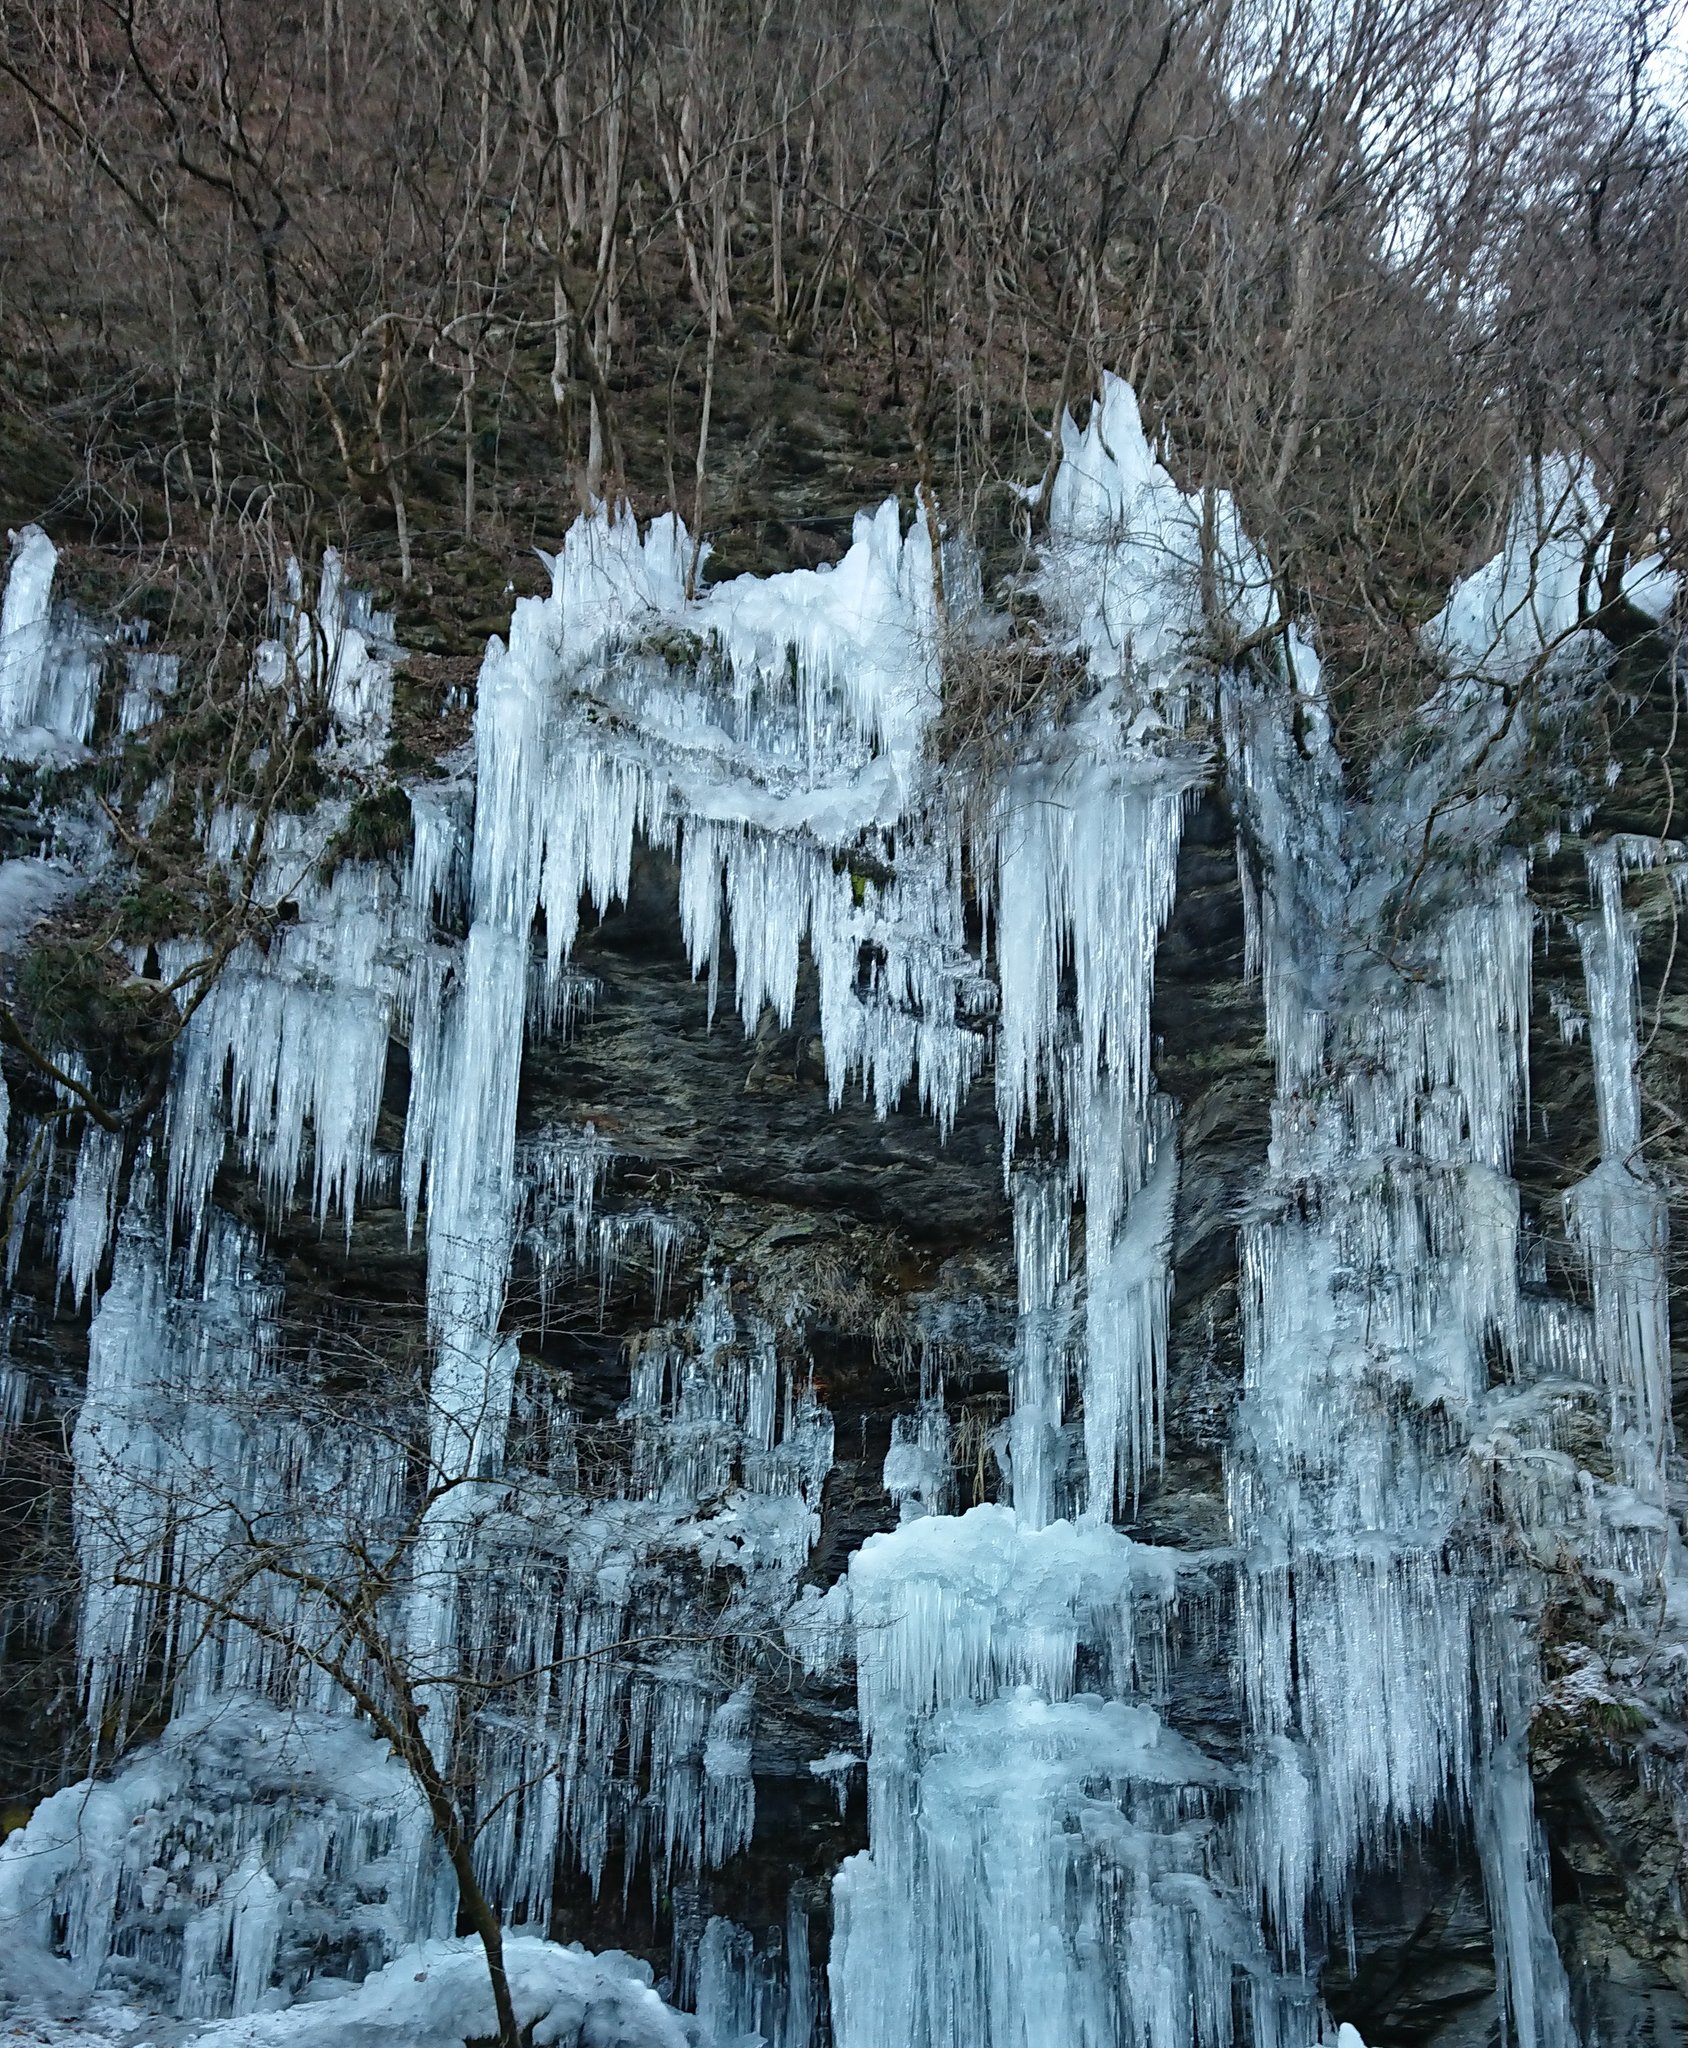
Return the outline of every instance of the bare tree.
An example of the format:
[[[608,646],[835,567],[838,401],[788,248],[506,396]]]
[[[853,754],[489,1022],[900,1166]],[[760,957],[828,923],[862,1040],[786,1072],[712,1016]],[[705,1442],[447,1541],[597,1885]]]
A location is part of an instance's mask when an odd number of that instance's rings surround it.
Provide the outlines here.
[[[459,1917],[484,1947],[502,2048],[521,2048],[505,1963],[498,1879],[486,1866],[487,1841],[561,1769],[577,1699],[684,1647],[714,1668],[751,1651],[744,1627],[662,1619],[587,1641],[563,1619],[567,1530],[593,1492],[591,1463],[557,1389],[536,1378],[518,1402],[518,1424],[505,1432],[501,1389],[489,1389],[472,1466],[441,1448],[462,1436],[465,1417],[437,1413],[428,1391],[432,1363],[376,1312],[350,1319],[343,1310],[334,1330],[269,1322],[255,1338],[147,1342],[113,1385],[94,1377],[74,1433],[73,1457],[82,1654],[90,1720],[109,1750],[162,1699],[176,1711],[236,1692],[318,1711],[338,1700],[382,1740],[413,1780],[456,1889]],[[125,1312],[125,1260],[149,1257],[145,1236],[137,1234],[113,1283],[117,1316]]]

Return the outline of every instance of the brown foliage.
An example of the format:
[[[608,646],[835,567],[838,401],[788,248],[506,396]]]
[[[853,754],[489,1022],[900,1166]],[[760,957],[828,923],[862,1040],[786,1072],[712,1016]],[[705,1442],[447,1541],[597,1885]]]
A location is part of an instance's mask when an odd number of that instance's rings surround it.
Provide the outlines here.
[[[1130,377],[1183,483],[1233,488],[1275,567],[1283,616],[1310,617],[1353,707],[1394,704],[1423,688],[1412,628],[1486,548],[1521,468],[1557,446],[1592,459],[1614,510],[1602,618],[1619,630],[1622,567],[1674,524],[1687,444],[1683,129],[1652,87],[1645,14],[1544,0],[1064,0],[978,12],[954,0],[807,8],[787,0],[382,0],[309,9],[236,0],[34,0],[0,14],[0,146],[5,162],[0,368],[11,415],[0,479],[8,509],[194,570],[210,611],[236,594],[222,563],[235,543],[275,555],[336,541],[436,611],[602,491],[681,508],[727,567],[757,565],[874,490],[922,485],[947,522],[1002,540],[1006,481],[1049,484],[1058,418],[1110,368]]]

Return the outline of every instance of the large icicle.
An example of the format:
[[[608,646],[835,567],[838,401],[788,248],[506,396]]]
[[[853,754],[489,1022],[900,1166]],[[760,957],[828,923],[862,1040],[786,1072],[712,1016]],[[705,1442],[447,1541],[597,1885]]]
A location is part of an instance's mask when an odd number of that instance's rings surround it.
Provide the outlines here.
[[[1069,426],[1038,583],[1050,615],[1087,657],[1098,692],[1086,714],[1005,777],[995,816],[995,963],[1001,997],[995,1080],[1006,1162],[1036,1145],[1011,1171],[1020,1313],[1005,1444],[1015,1507],[906,1518],[895,1536],[872,1538],[852,1560],[848,1583],[868,1767],[870,1852],[846,1862],[835,1884],[832,2017],[840,2048],[870,2048],[894,2038],[920,2048],[1049,2048],[1075,2041],[1166,2048],[1230,2041],[1235,1974],[1264,1971],[1260,1944],[1211,1874],[1204,1842],[1229,1776],[1165,1729],[1142,1697],[1139,1632],[1151,1646],[1175,1588],[1169,1559],[1132,1545],[1109,1525],[1155,1458],[1165,1362],[1176,1163],[1170,1114],[1151,1095],[1148,1025],[1156,943],[1171,906],[1183,804],[1203,765],[1166,732],[1183,717],[1201,519],[1148,452],[1130,393],[1112,380],[1085,436]],[[1311,2014],[1299,1986],[1262,1990],[1262,2012]],[[1065,1397],[1073,1377],[1083,1386],[1084,1456],[1070,1440]],[[1073,1220],[1083,1203],[1083,1294],[1073,1287]]]
[[[1473,1455],[1494,1459],[1490,1360],[1522,1372],[1543,1317],[1520,1314],[1518,1197],[1509,1177],[1512,1127],[1524,1098],[1532,915],[1521,860],[1503,844],[1507,726],[1496,686],[1554,658],[1577,626],[1580,501],[1565,479],[1552,500],[1521,505],[1498,561],[1461,588],[1427,636],[1452,673],[1435,707],[1439,748],[1376,763],[1369,802],[1347,796],[1328,744],[1291,745],[1292,700],[1307,691],[1305,662],[1275,685],[1234,680],[1225,718],[1234,792],[1260,857],[1268,1025],[1279,1063],[1267,1197],[1243,1229],[1246,1395],[1230,1457],[1231,1514],[1245,1552],[1241,1618],[1248,1710],[1260,1748],[1250,1849],[1282,1941],[1294,1946],[1310,1908],[1337,1909],[1351,1870],[1449,1806],[1474,1817],[1494,1925],[1502,2007],[1519,2048],[1564,2048],[1574,2038],[1522,1748],[1535,1675],[1506,1611],[1527,1589],[1501,1590]],[[1633,956],[1611,895],[1583,936],[1601,1025],[1602,1137],[1622,1119],[1632,1062]],[[1444,817],[1438,799],[1481,761],[1496,784]]]
[[[51,593],[58,561],[57,551],[42,529],[30,524],[14,535],[4,598],[0,603],[0,756],[31,760],[78,759],[93,729],[103,651],[98,635],[72,616],[54,625]]]
[[[1657,842],[1609,840],[1589,847],[1586,861],[1596,913],[1580,926],[1601,1151],[1600,1164],[1565,1195],[1567,1225],[1588,1264],[1594,1301],[1598,1356],[1609,1391],[1611,1436],[1625,1482],[1649,1503],[1663,1501],[1666,1457],[1672,1443],[1667,1271],[1668,1209],[1666,1195],[1642,1159],[1637,944],[1634,919],[1623,907],[1622,882],[1625,865],[1652,865]]]

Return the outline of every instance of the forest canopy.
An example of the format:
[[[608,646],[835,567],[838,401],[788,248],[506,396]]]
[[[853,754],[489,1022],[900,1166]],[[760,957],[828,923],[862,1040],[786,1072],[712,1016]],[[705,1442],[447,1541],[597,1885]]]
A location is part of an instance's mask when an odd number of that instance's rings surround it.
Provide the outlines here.
[[[916,490],[945,528],[972,532],[1000,573],[1045,510],[1065,409],[1082,415],[1104,370],[1126,376],[1182,485],[1231,488],[1279,578],[1282,615],[1315,619],[1328,671],[1358,704],[1414,689],[1414,632],[1458,574],[1491,551],[1520,479],[1556,452],[1582,469],[1610,511],[1589,573],[1588,614],[1622,639],[1626,566],[1679,543],[1688,452],[1688,141],[1654,7],[1580,0],[923,0],[370,0],[298,6],[243,0],[9,0],[0,13],[0,384],[7,411],[0,485],[6,519],[44,518],[165,626],[267,605],[281,560],[337,544],[396,596],[411,645],[469,652],[490,623],[477,612],[596,496],[679,510],[714,550],[702,576],[829,558],[871,490]]]

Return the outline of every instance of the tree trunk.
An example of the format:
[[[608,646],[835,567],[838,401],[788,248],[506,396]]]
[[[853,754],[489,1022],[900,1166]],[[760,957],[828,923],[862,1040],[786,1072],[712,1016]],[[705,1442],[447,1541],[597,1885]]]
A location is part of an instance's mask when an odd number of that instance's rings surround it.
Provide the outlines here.
[[[767,144],[771,260],[771,311],[776,327],[783,326],[786,312],[786,296],[783,254],[783,223],[784,199],[778,143],[771,132]]]
[[[496,2048],[523,2048],[522,2031],[517,2020],[504,1961],[501,1924],[481,1893],[471,1870],[466,1873],[460,1868],[458,1872],[460,1895],[466,1914],[483,1945],[492,1986],[497,2026]]]
[[[492,1988],[497,2030],[492,2040],[496,2048],[523,2048],[522,2031],[517,2021],[504,1961],[501,1923],[475,1873],[471,1848],[457,1827],[455,1813],[450,1810],[449,1795],[430,1785],[430,1803],[444,1840],[458,1888],[460,1908],[484,1948]],[[448,1809],[444,1816],[440,1811],[442,1801]]]
[[[465,355],[462,372],[463,441],[463,529],[465,542],[472,542],[474,537],[476,482],[475,467],[475,424],[473,400],[475,369],[473,355]]]

